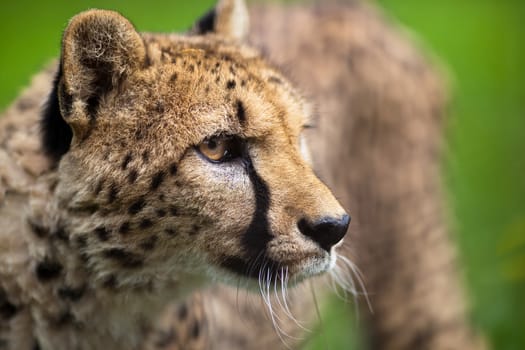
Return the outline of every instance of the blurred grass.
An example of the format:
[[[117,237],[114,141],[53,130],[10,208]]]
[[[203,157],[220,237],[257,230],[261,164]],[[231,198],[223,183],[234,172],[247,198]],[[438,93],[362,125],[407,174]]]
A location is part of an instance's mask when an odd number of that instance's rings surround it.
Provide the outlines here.
[[[4,107],[18,95],[19,89],[28,84],[31,76],[42,68],[44,64],[60,54],[60,45],[61,35],[71,17],[81,11],[91,8],[100,8],[117,10],[132,20],[135,26],[141,31],[178,32],[190,27],[195,19],[199,17],[214,5],[214,0],[173,1],[163,0],[157,0],[145,2],[133,1],[121,1],[87,0],[69,1],[57,0],[45,1],[18,0],[0,3],[0,45],[1,49],[0,60],[0,108]]]
[[[487,334],[494,349],[525,349],[525,89],[523,85],[525,58],[525,1],[455,0],[428,1],[414,0],[379,0],[387,12],[412,29],[446,62],[454,78],[454,94],[449,132],[450,149],[445,168],[450,203],[456,220],[456,231],[473,306],[472,320]],[[81,10],[94,7],[117,9],[132,20],[139,30],[156,31],[178,31],[189,27],[195,19],[213,4],[214,0],[177,1],[157,0],[148,2],[87,0],[73,2],[57,1],[37,2],[26,0],[0,4],[0,46],[2,50],[0,57],[0,108],[5,107],[29,81],[30,77],[58,53],[61,33],[70,17]],[[347,312],[352,307],[341,305],[340,301],[332,300],[324,307],[323,324],[306,345],[305,349],[360,349],[354,317]]]

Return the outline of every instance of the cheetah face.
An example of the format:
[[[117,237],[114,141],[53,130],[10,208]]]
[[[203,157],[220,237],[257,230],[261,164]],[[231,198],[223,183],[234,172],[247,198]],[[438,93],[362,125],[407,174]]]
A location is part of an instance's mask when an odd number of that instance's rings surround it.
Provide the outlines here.
[[[344,238],[350,219],[324,184],[314,175],[301,144],[303,130],[309,114],[306,104],[288,81],[262,59],[256,51],[239,44],[236,39],[219,30],[203,35],[186,36],[138,34],[128,21],[114,12],[93,10],[74,17],[64,34],[61,63],[54,89],[43,122],[45,143],[49,154],[59,160],[59,183],[56,190],[59,206],[64,210],[72,237],[86,263],[102,280],[119,275],[130,281],[152,278],[168,280],[182,273],[225,281],[241,279],[246,281],[286,275],[298,280],[329,270],[335,263],[335,248]],[[59,136],[57,130],[67,130]]]

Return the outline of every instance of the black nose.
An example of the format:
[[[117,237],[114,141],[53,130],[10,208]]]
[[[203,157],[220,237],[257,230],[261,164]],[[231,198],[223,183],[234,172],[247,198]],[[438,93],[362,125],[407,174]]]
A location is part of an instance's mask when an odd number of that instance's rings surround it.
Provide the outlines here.
[[[341,218],[325,217],[313,223],[303,218],[298,223],[298,227],[301,233],[312,239],[326,251],[330,251],[331,247],[338,243],[345,235],[350,222],[350,216],[345,214]]]

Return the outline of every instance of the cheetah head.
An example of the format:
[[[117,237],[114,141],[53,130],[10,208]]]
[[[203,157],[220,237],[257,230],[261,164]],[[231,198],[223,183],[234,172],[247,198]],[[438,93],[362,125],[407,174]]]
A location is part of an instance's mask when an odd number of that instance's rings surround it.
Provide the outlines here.
[[[64,33],[60,65],[50,99],[42,121],[44,145],[50,157],[56,160],[59,180],[54,193],[64,226],[84,262],[100,281],[111,279],[120,284],[176,279],[182,274],[223,281],[256,281],[262,277],[276,279],[284,274],[296,281],[325,272],[335,265],[335,250],[345,235],[350,219],[328,188],[317,178],[310,166],[302,135],[310,113],[309,107],[294,87],[255,50],[242,44],[247,25],[246,9],[242,1],[221,1],[216,8],[187,35],[139,34],[128,20],[112,11],[91,10],[73,17]]]

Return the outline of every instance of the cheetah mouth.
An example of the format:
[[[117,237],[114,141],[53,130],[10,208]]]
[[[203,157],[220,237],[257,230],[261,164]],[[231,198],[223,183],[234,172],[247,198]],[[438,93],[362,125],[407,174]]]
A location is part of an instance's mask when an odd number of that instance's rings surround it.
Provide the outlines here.
[[[303,257],[284,261],[279,261],[260,254],[257,258],[249,259],[245,259],[231,256],[223,258],[220,263],[220,267],[224,269],[238,277],[250,280],[258,280],[271,277],[272,280],[282,279],[285,274],[292,282],[299,282],[310,277],[322,274],[331,270],[334,264],[335,258],[331,253],[329,258],[324,257],[322,258],[313,254],[308,254]]]

